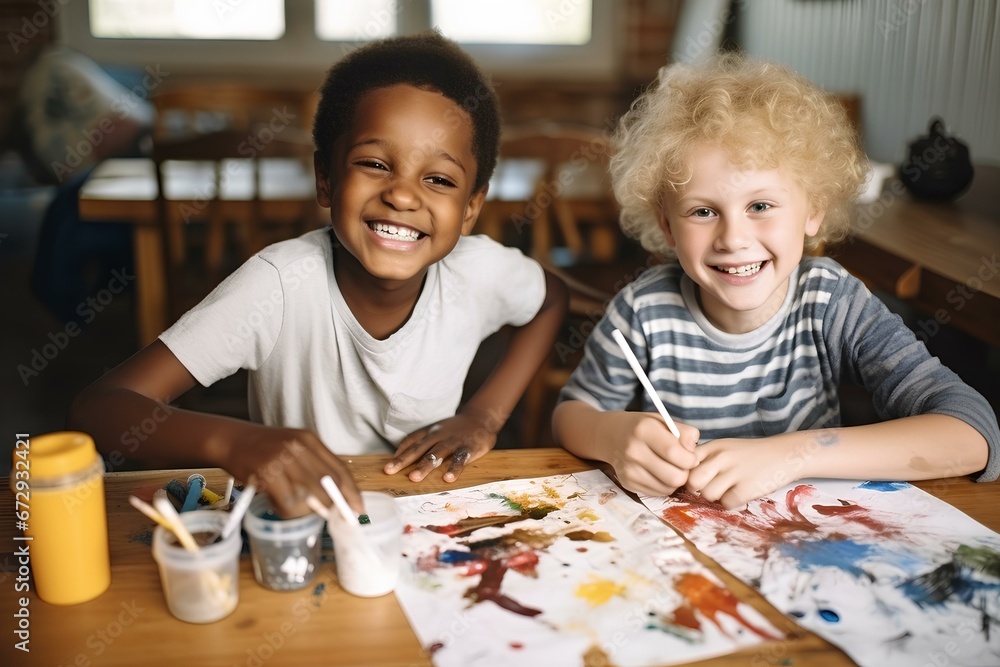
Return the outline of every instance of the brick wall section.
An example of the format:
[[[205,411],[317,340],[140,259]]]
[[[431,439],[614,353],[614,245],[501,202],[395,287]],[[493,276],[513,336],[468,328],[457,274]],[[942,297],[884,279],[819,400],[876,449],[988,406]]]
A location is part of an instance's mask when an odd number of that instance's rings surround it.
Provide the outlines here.
[[[13,110],[20,84],[26,70],[40,50],[54,40],[55,32],[56,14],[61,10],[64,0],[1,0],[0,5],[0,88],[0,152],[10,145],[10,127]]]
[[[624,47],[623,78],[641,87],[654,79],[659,68],[667,63],[673,44],[673,39],[684,0],[627,0],[623,42]]]
[[[623,34],[619,36],[618,42],[623,50],[620,73],[615,82],[561,81],[521,81],[509,78],[496,81],[506,124],[519,124],[548,120],[583,124],[601,127],[611,126],[628,107],[633,99],[656,75],[659,68],[667,64],[681,8],[685,0],[625,0],[626,9],[622,24]]]

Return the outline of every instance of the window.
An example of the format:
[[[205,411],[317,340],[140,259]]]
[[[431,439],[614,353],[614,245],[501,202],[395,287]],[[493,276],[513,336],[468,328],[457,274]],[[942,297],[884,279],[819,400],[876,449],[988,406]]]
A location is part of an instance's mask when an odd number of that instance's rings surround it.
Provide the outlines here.
[[[155,67],[170,73],[219,75],[248,75],[272,79],[280,77],[285,83],[313,85],[331,63],[363,42],[398,34],[409,34],[434,27],[461,44],[493,76],[552,77],[611,80],[618,71],[614,46],[617,26],[622,23],[625,3],[605,0],[80,0],[59,6],[61,40],[106,66]]]
[[[473,3],[466,0],[431,0],[431,21],[445,34],[462,43],[523,44],[547,44],[580,45],[589,43],[591,34],[591,2],[560,0],[479,0]]]
[[[392,0],[316,0],[316,34],[320,39],[334,41],[361,41],[389,37],[398,33],[396,17],[402,7]]]
[[[92,36],[100,38],[156,38],[267,40],[279,39],[285,32],[283,0],[243,0],[239,2],[205,2],[201,0],[89,0],[89,23]]]

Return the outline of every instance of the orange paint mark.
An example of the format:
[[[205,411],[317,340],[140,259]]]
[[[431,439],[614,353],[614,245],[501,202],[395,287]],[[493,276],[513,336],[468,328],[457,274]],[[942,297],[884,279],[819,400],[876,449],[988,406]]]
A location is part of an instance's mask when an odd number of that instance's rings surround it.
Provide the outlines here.
[[[746,628],[764,639],[776,640],[781,638],[755,626],[742,616],[738,608],[739,600],[730,591],[719,586],[700,574],[692,573],[687,573],[680,576],[674,585],[675,589],[684,596],[693,609],[701,613],[715,624],[721,631],[726,632],[717,619],[718,614],[722,613],[736,619]]]

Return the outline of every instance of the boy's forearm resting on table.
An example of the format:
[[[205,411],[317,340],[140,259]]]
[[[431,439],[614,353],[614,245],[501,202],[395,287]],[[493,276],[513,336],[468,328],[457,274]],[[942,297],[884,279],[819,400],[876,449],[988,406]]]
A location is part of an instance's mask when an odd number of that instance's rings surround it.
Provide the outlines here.
[[[935,414],[926,414],[862,426],[800,431],[757,439],[721,439],[704,443],[698,447],[699,463],[691,472],[686,487],[708,500],[721,502],[726,508],[733,508],[772,492],[783,486],[804,478],[837,478],[857,480],[916,480],[953,477],[973,473],[987,467],[988,448],[985,438],[974,428],[954,417]]]
[[[195,384],[194,379],[161,341],[156,341],[119,367],[103,377],[82,392],[70,407],[69,426],[89,433],[106,458],[132,460],[162,468],[206,466],[223,468],[242,482],[256,481],[260,490],[267,491],[279,511],[286,516],[308,512],[302,488],[322,499],[324,493],[318,479],[325,473],[332,476],[352,506],[362,508],[360,497],[345,466],[312,432],[301,429],[269,427],[234,418],[180,409],[169,404]]]
[[[951,477],[974,473],[986,467],[989,453],[986,439],[973,427],[954,417],[936,414],[926,414],[862,426],[800,431],[764,438],[732,438],[705,442],[697,447],[698,464],[690,470],[685,486],[691,491],[703,493],[707,500],[720,501],[728,507],[735,507],[802,478],[828,478],[894,480],[916,480]],[[603,412],[579,401],[568,401],[557,405],[553,422],[556,441],[569,451],[583,458],[614,463],[615,445],[622,438],[613,431],[622,425],[621,412]]]

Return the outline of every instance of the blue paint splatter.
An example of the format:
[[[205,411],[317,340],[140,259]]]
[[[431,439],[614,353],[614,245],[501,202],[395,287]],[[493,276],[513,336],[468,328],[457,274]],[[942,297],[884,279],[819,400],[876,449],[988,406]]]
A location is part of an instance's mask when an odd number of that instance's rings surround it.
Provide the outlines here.
[[[825,621],[832,623],[838,623],[841,617],[835,611],[828,609],[819,609],[818,612],[819,616]]]
[[[849,540],[824,540],[815,542],[784,543],[777,545],[780,553],[799,562],[803,569],[809,569],[827,566],[838,568],[855,576],[863,576],[863,570],[856,564],[868,556],[875,547],[871,545],[862,544]]]
[[[477,556],[469,552],[453,550],[447,550],[438,555],[438,561],[444,563],[460,563],[472,561],[477,559]]]
[[[858,488],[883,492],[890,492],[902,490],[910,487],[911,486],[908,482],[892,481],[868,481],[859,485]]]

